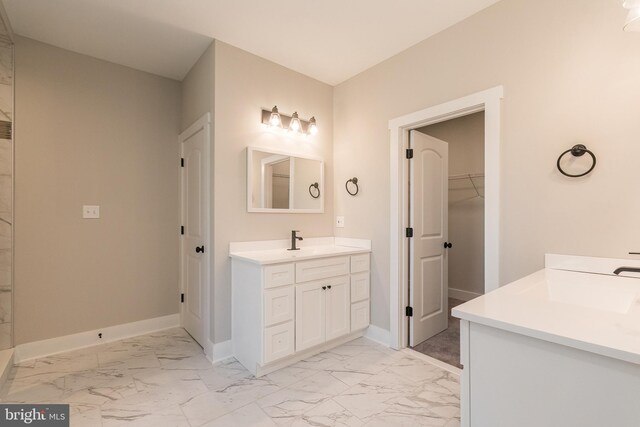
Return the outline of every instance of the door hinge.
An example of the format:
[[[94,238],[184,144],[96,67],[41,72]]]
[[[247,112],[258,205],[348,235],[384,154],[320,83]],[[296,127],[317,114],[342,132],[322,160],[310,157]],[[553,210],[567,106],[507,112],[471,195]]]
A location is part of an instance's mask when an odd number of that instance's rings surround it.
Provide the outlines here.
[[[405,313],[407,317],[413,317],[413,308],[411,306],[407,306],[405,310]]]
[[[184,158],[182,158],[181,157],[180,162],[181,167],[184,167]]]
[[[181,235],[184,235],[184,226],[181,226],[181,231],[180,229]]]
[[[181,293],[180,302],[183,303],[184,303],[184,293]]]
[[[413,236],[413,228],[409,227],[407,228],[406,229],[406,237],[408,238],[412,238]]]
[[[407,149],[406,152],[406,158],[408,159],[412,159],[413,157],[413,149]]]

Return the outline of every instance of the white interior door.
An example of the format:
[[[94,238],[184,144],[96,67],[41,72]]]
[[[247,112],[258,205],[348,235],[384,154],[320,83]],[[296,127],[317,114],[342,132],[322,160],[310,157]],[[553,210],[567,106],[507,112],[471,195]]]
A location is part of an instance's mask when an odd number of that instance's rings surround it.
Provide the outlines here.
[[[413,309],[413,315],[410,319],[410,346],[416,345],[447,328],[448,318],[448,279],[447,258],[445,245],[448,235],[448,143],[416,131],[410,131],[410,144],[413,151],[413,159],[411,160],[410,189],[411,216],[410,223],[413,228],[413,237],[410,241],[411,258],[410,275],[410,305]]]
[[[208,120],[201,119],[180,135],[183,164],[181,178],[182,227],[180,272],[183,297],[181,308],[182,325],[199,344],[204,346],[206,325],[208,320],[206,304],[207,298],[206,286],[208,282],[209,272],[209,249],[208,240],[209,224],[208,213],[209,209],[208,196],[208,164],[209,126]]]

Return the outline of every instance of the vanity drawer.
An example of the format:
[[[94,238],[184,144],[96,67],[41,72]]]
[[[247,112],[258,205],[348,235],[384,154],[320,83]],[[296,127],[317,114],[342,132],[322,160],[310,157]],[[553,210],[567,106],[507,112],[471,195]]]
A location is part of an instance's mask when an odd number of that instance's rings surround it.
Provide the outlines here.
[[[369,318],[370,314],[370,304],[369,300],[359,302],[351,305],[351,332],[368,327],[370,322]]]
[[[351,293],[351,302],[353,303],[368,299],[370,294],[370,283],[369,272],[358,273],[351,275],[350,279]]]
[[[288,286],[275,289],[267,290],[264,293],[264,321],[265,327],[288,321],[293,320],[295,307],[295,295],[293,286]]]
[[[264,288],[267,289],[280,286],[289,285],[294,283],[294,264],[290,263],[286,264],[279,264],[267,266],[264,269]]]
[[[370,256],[367,252],[366,254],[354,255],[350,256],[351,260],[350,269],[351,273],[357,273],[367,271],[369,271],[370,267]]]
[[[294,325],[292,321],[284,324],[270,327],[265,329],[264,336],[264,363],[268,363],[275,360],[288,356],[294,353]]]
[[[334,257],[300,262],[296,263],[296,283],[300,283],[349,274],[349,257]]]

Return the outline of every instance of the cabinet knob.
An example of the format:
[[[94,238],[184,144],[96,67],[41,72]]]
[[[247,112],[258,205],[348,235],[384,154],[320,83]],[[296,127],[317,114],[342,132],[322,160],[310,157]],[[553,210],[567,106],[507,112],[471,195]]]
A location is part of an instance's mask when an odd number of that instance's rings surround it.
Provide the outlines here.
[[[330,289],[331,289],[331,285],[328,285],[327,288]]]
[[[327,289],[327,286],[323,286],[322,289],[325,290]]]
[[[445,249],[449,248],[452,248],[452,243],[446,242],[444,243],[444,247]]]

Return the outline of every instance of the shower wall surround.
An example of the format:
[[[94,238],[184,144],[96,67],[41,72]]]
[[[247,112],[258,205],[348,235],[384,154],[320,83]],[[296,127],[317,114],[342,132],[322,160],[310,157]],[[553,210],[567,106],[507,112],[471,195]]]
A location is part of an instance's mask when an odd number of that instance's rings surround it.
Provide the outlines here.
[[[12,285],[13,233],[13,149],[12,133],[13,111],[13,45],[6,42],[0,36],[0,351],[13,347],[13,332],[12,311],[13,289]]]

